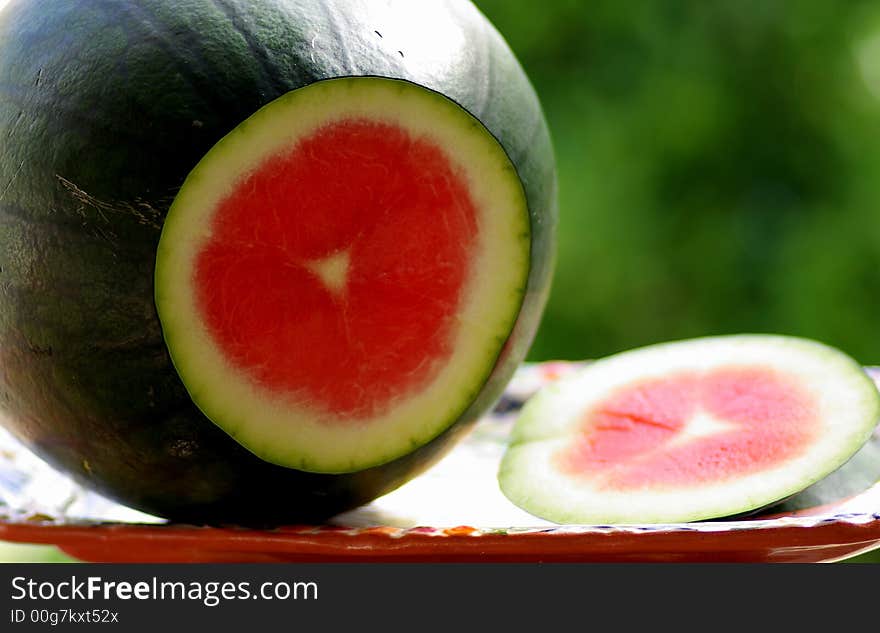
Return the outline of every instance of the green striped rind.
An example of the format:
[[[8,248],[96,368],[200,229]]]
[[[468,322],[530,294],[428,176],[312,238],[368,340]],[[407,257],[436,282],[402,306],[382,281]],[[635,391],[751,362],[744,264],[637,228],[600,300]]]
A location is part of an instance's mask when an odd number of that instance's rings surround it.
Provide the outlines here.
[[[561,524],[608,524],[675,523],[731,516],[760,509],[803,491],[841,467],[868,441],[880,418],[880,396],[875,385],[858,363],[838,350],[813,341],[775,335],[737,335],[660,344],[623,353],[597,361],[580,372],[542,390],[524,408],[513,429],[510,444],[501,463],[498,476],[502,491],[513,503],[532,514]],[[780,369],[795,378],[815,397],[822,426],[817,438],[802,455],[772,468],[712,484],[616,492],[594,489],[587,480],[564,475],[553,464],[556,455],[577,439],[583,413],[592,402],[600,400],[615,388],[646,378],[656,378],[683,370],[700,370],[744,364]]]
[[[529,272],[530,234],[527,203],[517,174],[502,147],[480,122],[446,97],[406,81],[374,77],[328,79],[291,92],[266,105],[223,138],[191,172],[170,209],[159,244],[156,268],[156,303],[171,357],[194,402],[205,415],[260,458],[281,465],[313,472],[348,473],[385,463],[430,441],[455,422],[472,403],[489,376],[512,329],[523,302]],[[192,281],[195,258],[210,235],[214,210],[244,177],[273,156],[289,151],[301,139],[335,120],[361,119],[401,126],[413,136],[439,146],[465,180],[478,213],[478,243],[472,255],[471,272],[463,292],[452,356],[436,378],[421,392],[395,400],[393,409],[371,419],[340,420],[314,403],[290,401],[289,396],[265,389],[229,363],[202,322]]]

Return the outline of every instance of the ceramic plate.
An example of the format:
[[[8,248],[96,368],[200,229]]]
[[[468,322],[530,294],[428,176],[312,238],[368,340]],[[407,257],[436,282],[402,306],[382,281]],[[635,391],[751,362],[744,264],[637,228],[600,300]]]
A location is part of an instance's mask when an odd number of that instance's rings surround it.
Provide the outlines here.
[[[496,473],[516,411],[537,389],[580,367],[578,363],[547,363],[522,366],[498,404],[450,454],[426,473],[373,503],[337,517],[326,525],[293,526],[271,530],[177,525],[126,508],[85,490],[56,472],[0,429],[0,539],[15,542],[53,544],[77,559],[98,562],[310,562],[323,561],[412,562],[442,561],[647,562],[827,562],[840,560],[880,547],[880,485],[834,505],[804,510],[792,515],[756,517],[742,520],[673,524],[629,525],[556,525],[531,516],[510,504],[497,488]],[[876,382],[880,371],[869,369]]]

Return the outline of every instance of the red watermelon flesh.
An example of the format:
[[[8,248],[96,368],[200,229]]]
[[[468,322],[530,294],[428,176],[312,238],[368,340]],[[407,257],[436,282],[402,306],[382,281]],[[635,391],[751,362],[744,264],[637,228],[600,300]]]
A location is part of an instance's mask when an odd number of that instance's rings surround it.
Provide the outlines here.
[[[759,471],[797,456],[816,435],[818,428],[814,398],[800,386],[796,379],[781,372],[761,367],[727,367],[701,374],[692,372],[638,382],[624,387],[592,408],[585,416],[584,430],[578,442],[560,454],[560,468],[573,475],[599,478],[604,486],[622,491],[670,484],[684,487],[722,480]]]
[[[675,523],[741,515],[770,506],[810,489],[843,467],[866,445],[880,419],[880,393],[861,366],[841,351],[815,341],[778,335],[738,335],[703,338],[655,345],[604,358],[542,390],[526,404],[514,426],[498,475],[502,491],[515,504],[534,515],[560,523]]]
[[[324,126],[284,154],[273,156],[241,182],[219,206],[213,219],[212,234],[198,255],[195,273],[199,308],[215,340],[230,360],[264,388],[318,404],[336,414],[330,420],[348,422],[383,412],[392,400],[425,386],[451,352],[451,338],[478,231],[476,212],[465,181],[455,170],[441,148],[423,139],[414,139],[406,130],[390,124],[348,119]]]

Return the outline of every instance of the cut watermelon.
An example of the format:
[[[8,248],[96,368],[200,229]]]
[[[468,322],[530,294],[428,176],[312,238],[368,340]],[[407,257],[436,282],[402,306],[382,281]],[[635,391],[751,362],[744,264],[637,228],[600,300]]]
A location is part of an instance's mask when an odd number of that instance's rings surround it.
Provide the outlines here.
[[[10,433],[54,466],[95,491],[145,512],[179,521],[270,525],[319,521],[388,493],[437,462],[496,401],[529,349],[549,293],[556,245],[557,205],[556,171],[549,131],[537,94],[507,43],[469,0],[259,0],[16,1],[0,12],[0,418]]]
[[[754,511],[794,495],[829,475],[850,459],[867,441],[880,418],[880,394],[862,368],[842,352],[812,341],[781,336],[753,335],[709,338],[651,346],[606,358],[539,394],[527,404],[517,422],[498,476],[503,491],[513,502],[537,516],[563,523],[649,523],[680,522],[723,517]]]
[[[501,146],[480,123],[451,100],[409,82],[377,78],[341,78],[316,83],[290,93],[265,106],[218,143],[190,174],[169,212],[157,253],[156,302],[173,361],[196,404],[217,424],[262,459],[312,472],[351,472],[391,460],[431,440],[459,418],[489,376],[521,308],[529,271],[530,235],[528,208],[519,178]]]

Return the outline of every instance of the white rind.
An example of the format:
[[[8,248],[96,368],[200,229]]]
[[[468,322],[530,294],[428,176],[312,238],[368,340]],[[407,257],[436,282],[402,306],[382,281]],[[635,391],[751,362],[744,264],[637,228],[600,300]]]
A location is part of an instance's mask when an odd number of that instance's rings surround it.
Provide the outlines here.
[[[471,403],[490,374],[517,317],[523,299],[530,265],[530,226],[524,191],[514,168],[502,147],[476,119],[446,97],[404,81],[372,77],[350,77],[323,81],[292,92],[265,106],[219,142],[190,174],[169,211],[157,253],[156,302],[172,360],[196,405],[214,422],[259,457],[271,462],[314,472],[349,473],[389,461],[434,438],[451,425]],[[334,420],[330,413],[311,403],[297,403],[260,389],[248,376],[228,363],[199,318],[191,276],[195,255],[210,234],[212,212],[247,172],[243,166],[256,165],[337,119],[363,118],[397,125],[441,147],[467,184],[478,215],[478,244],[463,296],[452,356],[427,389],[394,404],[387,414],[364,420]]]
[[[723,517],[756,510],[803,490],[843,465],[869,438],[880,418],[880,394],[861,366],[842,352],[814,341],[775,335],[742,335],[697,339],[651,346],[608,357],[543,390],[526,404],[513,430],[510,445],[500,467],[499,482],[505,495],[514,503],[532,514],[559,523],[592,524],[673,523]],[[586,478],[567,477],[553,466],[554,456],[569,445],[578,432],[583,412],[593,403],[604,399],[612,390],[632,382],[687,371],[700,372],[727,366],[757,366],[783,370],[812,395],[818,408],[819,438],[797,457],[761,472],[729,478],[723,481],[679,488],[652,486],[650,490],[613,491],[592,486]]]

